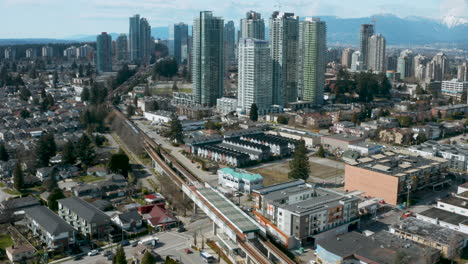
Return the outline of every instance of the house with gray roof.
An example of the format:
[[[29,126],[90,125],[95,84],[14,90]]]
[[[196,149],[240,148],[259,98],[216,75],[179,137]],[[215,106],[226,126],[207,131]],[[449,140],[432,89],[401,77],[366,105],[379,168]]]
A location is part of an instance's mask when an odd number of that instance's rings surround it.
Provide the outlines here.
[[[102,211],[97,208],[93,205],[77,197],[72,197],[58,200],[59,211],[58,212],[59,216],[75,228],[84,235],[89,236],[97,236],[98,238],[102,238],[109,233],[112,229],[110,225],[111,221],[109,216]]]
[[[69,224],[48,208],[43,206],[35,206],[24,209],[27,226],[35,236],[48,246],[46,248],[57,250],[67,250],[75,241],[75,234],[76,230]]]

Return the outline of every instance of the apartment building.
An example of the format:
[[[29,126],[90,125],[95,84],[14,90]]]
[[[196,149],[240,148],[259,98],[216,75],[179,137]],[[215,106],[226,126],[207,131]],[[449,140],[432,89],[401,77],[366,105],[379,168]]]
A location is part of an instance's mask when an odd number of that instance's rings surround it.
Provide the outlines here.
[[[448,179],[445,178],[448,165],[448,161],[444,159],[435,157],[430,157],[424,158],[407,151],[395,151],[386,152],[368,157],[358,159],[355,164],[345,164],[345,190],[351,191],[358,190],[364,192],[364,195],[382,198],[389,204],[396,205],[401,202],[405,201],[408,190],[413,192],[427,188],[436,188],[448,183]]]
[[[468,146],[463,145],[459,145],[441,144],[435,141],[427,141],[419,145],[409,147],[408,149],[409,151],[425,157],[431,156],[432,157],[441,157],[449,161],[449,168],[458,171],[468,171]]]
[[[223,168],[218,170],[218,182],[221,186],[225,187],[230,188],[237,191],[248,193],[255,189],[263,187],[263,178],[260,174],[256,174],[248,172],[244,170],[235,169],[229,168]]]
[[[70,245],[74,244],[75,240],[75,229],[52,211],[46,207],[42,206],[37,206],[24,209],[25,215],[25,220],[29,229],[31,230],[32,234],[45,244],[48,249],[57,250],[64,250],[68,249]]]
[[[293,248],[309,244],[314,245],[322,239],[344,233],[358,225],[359,219],[358,204],[359,198],[349,195],[345,195],[326,189],[307,184],[302,180],[297,180],[254,190],[252,194],[254,197],[254,214],[260,224],[264,225],[268,233],[276,238],[288,248]]]
[[[91,204],[77,197],[71,197],[59,200],[58,199],[58,204],[59,208],[58,212],[59,216],[85,236],[91,236],[99,238],[97,239],[104,238],[111,230],[111,221],[110,217],[100,210]]]
[[[465,82],[459,81],[456,79],[452,79],[454,80],[446,81],[442,81],[442,86],[441,91],[443,96],[451,97],[458,100],[461,100],[463,94],[468,92],[468,82]],[[467,102],[463,102],[461,103],[465,103]]]

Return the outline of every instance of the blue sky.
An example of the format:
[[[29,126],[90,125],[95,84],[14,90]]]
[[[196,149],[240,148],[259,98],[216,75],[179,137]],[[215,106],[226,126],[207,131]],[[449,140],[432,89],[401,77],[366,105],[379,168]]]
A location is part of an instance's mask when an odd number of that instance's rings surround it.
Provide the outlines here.
[[[412,16],[420,16],[438,19],[448,15],[463,17],[468,19],[468,0],[261,0],[137,0],[0,0],[0,38],[15,38],[38,37],[59,38],[82,34],[97,34],[103,31],[120,33],[128,31],[128,16],[138,13],[147,18],[153,27],[163,26],[182,21],[190,24],[193,19],[200,10],[212,10],[216,15],[221,16],[228,20],[238,21],[247,10],[254,10],[260,12],[264,17],[268,17],[274,10],[293,12],[300,16],[309,16],[332,15],[343,17],[365,17],[375,14],[390,13],[401,17]]]

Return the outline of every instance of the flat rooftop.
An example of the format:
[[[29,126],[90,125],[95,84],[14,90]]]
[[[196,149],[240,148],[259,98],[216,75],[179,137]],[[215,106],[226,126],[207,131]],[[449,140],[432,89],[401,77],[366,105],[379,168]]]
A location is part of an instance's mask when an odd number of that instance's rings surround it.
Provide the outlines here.
[[[448,244],[452,242],[454,237],[462,234],[455,231],[444,227],[417,219],[412,217],[409,217],[392,226],[394,229],[398,230],[433,241],[437,242],[441,244]]]
[[[322,137],[326,138],[343,141],[349,142],[361,140],[364,141],[365,139],[366,138],[359,137],[343,134],[332,134],[334,135],[324,136]]]
[[[468,217],[451,212],[447,211],[437,208],[431,208],[427,210],[419,213],[418,212],[419,215],[434,219],[438,219],[440,221],[448,223],[455,225],[459,225],[461,223],[466,224]]]
[[[255,224],[253,219],[251,219],[243,213],[241,209],[234,205],[232,202],[228,201],[226,197],[210,188],[200,188],[196,190],[210,203],[225,217],[235,226],[243,233],[255,232],[259,231],[259,227]]]
[[[439,202],[448,204],[463,208],[468,209],[468,202],[464,199],[456,197],[448,197],[440,200]]]
[[[403,176],[409,173],[415,173],[422,169],[430,168],[430,167],[441,164],[440,162],[433,159],[426,158],[407,153],[384,152],[384,153],[379,154],[368,157],[362,158],[357,160],[358,164],[354,165],[361,168],[395,176]]]
[[[402,252],[409,258],[407,263],[420,264],[426,263],[425,259],[420,257],[429,251],[435,254],[436,250],[416,243],[408,240],[401,239],[385,231],[381,231],[370,236],[366,236],[357,232],[351,232],[336,237],[328,238],[318,242],[318,245],[327,251],[344,258],[353,257],[364,261],[367,263],[396,263],[399,253]]]

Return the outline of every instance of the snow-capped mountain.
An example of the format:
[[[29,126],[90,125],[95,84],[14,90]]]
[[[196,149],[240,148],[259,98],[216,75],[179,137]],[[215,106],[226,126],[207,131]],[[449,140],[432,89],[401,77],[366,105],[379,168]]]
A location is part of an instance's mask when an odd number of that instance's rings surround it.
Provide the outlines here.
[[[444,16],[441,20],[441,22],[447,26],[449,28],[453,28],[460,25],[464,25],[467,24],[468,26],[468,19],[463,18],[454,16],[452,15],[446,15],[448,16]]]

